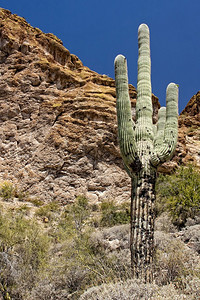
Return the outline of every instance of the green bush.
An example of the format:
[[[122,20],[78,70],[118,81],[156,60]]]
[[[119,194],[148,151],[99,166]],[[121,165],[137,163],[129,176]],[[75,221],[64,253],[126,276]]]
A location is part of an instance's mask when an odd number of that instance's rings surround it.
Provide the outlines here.
[[[54,238],[55,241],[62,245],[60,249],[60,256],[55,258],[57,266],[56,270],[53,266],[53,271],[54,282],[60,278],[65,281],[65,286],[70,294],[74,295],[74,299],[78,299],[80,293],[84,291],[88,286],[101,284],[105,282],[109,282],[113,280],[121,278],[122,274],[127,273],[128,267],[121,264],[120,263],[115,255],[107,253],[103,247],[99,248],[93,241],[90,234],[95,233],[95,229],[92,227],[93,207],[89,204],[87,199],[83,196],[78,196],[73,204],[68,205],[63,213],[60,217],[59,223],[51,234]],[[120,206],[120,210],[124,208]]]
[[[58,225],[56,229],[53,234],[57,240],[61,240],[72,239],[76,236],[77,236],[81,235],[87,224],[88,223],[89,225],[89,219],[91,211],[91,207],[88,203],[88,199],[81,195],[76,198],[74,203],[72,204],[68,204],[65,209],[60,216],[59,219]]]
[[[198,170],[194,166],[190,165],[187,167],[181,167],[175,174],[169,175],[159,175],[157,182],[157,199],[156,206],[158,215],[164,211],[168,211],[172,218],[173,224],[180,228],[184,227],[186,222],[189,217],[193,218],[200,213],[200,175]]]
[[[36,260],[38,261],[38,267],[43,259],[43,257],[47,254],[48,244],[48,238],[46,234],[40,233],[39,225],[33,221],[26,219],[22,214],[18,215],[11,214],[11,213],[4,214],[6,215],[0,214],[0,249],[15,249],[17,252],[20,248],[20,253],[24,252],[23,253],[23,260],[27,255],[27,259]],[[34,264],[35,266],[35,261]]]
[[[121,224],[125,224],[130,222],[130,212],[129,207],[127,204],[121,205],[115,205],[113,201],[103,201],[101,205],[101,212],[102,214],[100,224],[103,226],[112,226]]]
[[[50,243],[50,239],[47,233],[41,232],[41,228],[34,220],[30,220],[21,214],[7,212],[7,213],[0,213],[0,264],[1,268],[0,277],[0,293],[4,298],[2,299],[28,299],[25,295],[27,291],[32,289],[37,282],[39,277],[43,274],[48,264],[48,256]]]
[[[83,228],[90,215],[91,212],[91,208],[88,202],[88,199],[81,195],[79,195],[76,199],[74,204],[71,206],[69,211],[73,220],[76,229],[81,231]]]
[[[49,219],[49,220],[52,219],[54,213],[59,211],[59,206],[58,202],[53,201],[40,207],[36,210],[35,215],[41,217],[45,217]]]
[[[0,188],[0,197],[4,198],[2,199],[4,200],[8,200],[13,198],[15,193],[15,189],[12,183],[8,181],[5,181],[1,183]]]
[[[44,203],[42,200],[36,197],[32,198],[28,198],[27,201],[31,203],[35,206],[39,207],[43,205]]]
[[[19,202],[20,201],[26,200],[27,196],[27,193],[23,191],[24,190],[18,188],[17,186],[13,185],[13,183],[9,181],[3,181],[0,185],[0,197],[4,199],[2,200],[12,200],[14,198],[18,198]]]

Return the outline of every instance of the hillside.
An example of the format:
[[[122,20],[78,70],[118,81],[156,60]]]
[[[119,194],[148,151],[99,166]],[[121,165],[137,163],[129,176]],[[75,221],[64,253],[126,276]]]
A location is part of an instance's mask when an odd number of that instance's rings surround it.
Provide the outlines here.
[[[70,54],[57,37],[50,33],[45,34],[37,28],[33,28],[22,18],[12,14],[8,10],[0,9],[0,71],[1,75],[0,90],[0,126],[1,130],[0,167],[0,179],[10,181],[26,191],[48,201],[57,200],[63,203],[74,200],[75,195],[84,194],[92,201],[96,203],[105,199],[114,198],[118,201],[129,199],[129,180],[123,168],[116,137],[115,81],[105,75],[100,75],[83,65],[76,55]],[[179,141],[173,161],[160,167],[160,171],[169,172],[180,163],[194,162],[200,167],[199,142],[199,92],[189,102],[179,119]],[[130,92],[133,112],[135,108],[136,89],[130,85]],[[152,94],[154,110],[154,121],[159,107],[158,99]]]

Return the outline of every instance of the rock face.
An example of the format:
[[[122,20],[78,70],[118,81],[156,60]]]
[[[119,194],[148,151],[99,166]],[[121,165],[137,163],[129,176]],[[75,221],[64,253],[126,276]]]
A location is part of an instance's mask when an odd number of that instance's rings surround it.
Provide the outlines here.
[[[179,118],[179,128],[180,126],[179,141],[181,145],[182,143],[182,148],[178,156],[181,157],[183,163],[187,163],[191,162],[195,164],[199,167],[200,167],[200,92],[197,93],[197,94],[192,97],[185,108],[182,112]]]
[[[97,202],[106,198],[118,201],[129,199],[130,187],[130,181],[123,168],[118,146],[116,129],[115,88],[114,80],[104,75],[100,75],[84,66],[77,56],[70,54],[59,39],[52,34],[45,34],[38,29],[30,26],[23,18],[19,17],[4,9],[0,9],[0,161],[0,179],[10,181],[46,201],[58,200],[62,202],[73,201],[75,196],[79,194],[84,194],[92,201]],[[200,92],[192,98],[180,117],[180,133],[176,156],[172,164],[194,160],[200,167],[200,157],[197,149],[199,132],[199,106]],[[136,89],[130,85],[130,93],[133,111],[135,110],[136,94]],[[152,96],[154,111],[154,121],[159,107],[158,98]],[[165,166],[161,168],[165,171],[170,167]]]

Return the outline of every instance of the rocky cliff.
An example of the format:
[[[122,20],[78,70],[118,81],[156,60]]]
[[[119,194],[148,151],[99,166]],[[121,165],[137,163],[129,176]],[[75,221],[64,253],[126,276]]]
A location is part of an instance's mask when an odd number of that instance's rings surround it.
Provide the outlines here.
[[[84,66],[77,56],[71,54],[53,34],[45,34],[37,28],[33,28],[22,18],[12,14],[8,10],[0,9],[0,161],[0,180],[9,180],[22,188],[46,201],[58,200],[64,203],[73,200],[76,195],[84,194],[92,201],[96,202],[106,198],[118,201],[129,199],[129,180],[123,168],[118,146],[116,133],[115,86],[114,80],[104,75],[100,75]],[[200,92],[189,101],[189,102],[179,119],[179,140],[175,157],[172,162],[164,165],[159,170],[167,172],[179,164],[191,161],[200,166],[200,131],[199,126],[200,116],[199,112]],[[136,96],[136,89],[130,85],[130,93],[133,112],[135,108]],[[152,98],[154,109],[154,121],[159,107],[159,101],[153,94]]]

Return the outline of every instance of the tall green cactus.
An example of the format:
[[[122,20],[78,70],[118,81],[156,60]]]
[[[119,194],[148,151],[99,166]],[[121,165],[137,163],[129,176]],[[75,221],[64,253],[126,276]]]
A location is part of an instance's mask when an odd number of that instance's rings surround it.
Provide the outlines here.
[[[131,231],[130,240],[131,262],[135,277],[144,276],[147,281],[151,281],[153,276],[152,269],[152,265],[154,245],[154,211],[156,170],[158,165],[168,160],[172,157],[176,146],[178,131],[178,87],[175,83],[170,83],[167,88],[166,95],[166,108],[160,108],[158,114],[158,122],[154,125],[152,119],[153,110],[152,103],[151,78],[151,64],[150,53],[149,30],[147,24],[140,24],[138,31],[138,42],[139,46],[138,69],[137,91],[136,114],[136,122],[133,121],[129,93],[126,58],[122,55],[118,55],[115,59],[115,75],[117,103],[118,137],[122,156],[126,170],[131,179],[132,188],[131,197]]]

